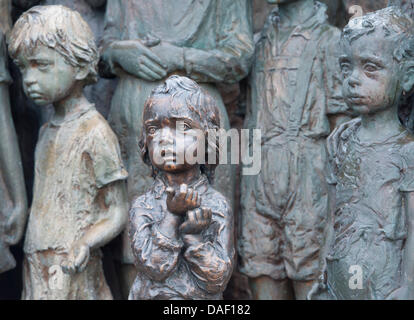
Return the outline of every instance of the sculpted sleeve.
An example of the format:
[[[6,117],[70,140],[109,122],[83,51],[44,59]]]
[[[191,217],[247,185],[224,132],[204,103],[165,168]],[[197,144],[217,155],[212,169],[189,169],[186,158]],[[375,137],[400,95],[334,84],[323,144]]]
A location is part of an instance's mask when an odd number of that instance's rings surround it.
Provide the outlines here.
[[[199,286],[210,293],[216,293],[224,291],[231,276],[233,268],[234,253],[233,232],[233,221],[231,209],[223,198],[211,201],[212,216],[213,221],[209,228],[202,234],[201,241],[192,241],[186,249],[184,255],[189,264],[192,273]]]
[[[105,23],[102,44],[104,47],[112,42],[112,41],[119,40],[121,34],[121,30],[123,22],[122,15],[122,7],[121,0],[110,0],[112,1],[107,1],[105,17]]]
[[[403,147],[401,151],[403,162],[402,172],[403,174],[403,178],[399,189],[400,189],[401,192],[414,192],[414,143],[410,143]]]
[[[120,180],[124,180],[128,177],[128,173],[124,168],[120,153],[120,149],[118,141],[115,135],[107,124],[96,127],[95,138],[92,143],[92,149],[89,155],[91,158],[96,181],[97,187],[101,188],[113,182]]]
[[[233,83],[238,82],[248,74],[254,49],[252,30],[252,9],[250,0],[218,0],[216,11],[218,24],[216,29],[217,47],[211,50],[205,50],[194,48],[184,48],[184,55],[186,72],[189,77],[198,82],[210,82]]]
[[[129,230],[132,249],[134,255],[136,259],[136,264],[137,268],[146,274],[150,278],[156,281],[162,281],[168,277],[175,269],[177,265],[180,252],[183,245],[182,241],[177,239],[171,239],[165,236],[159,231],[151,213],[152,207],[150,207],[146,200],[147,194],[138,198],[134,204],[130,212],[130,226]]]
[[[114,41],[119,40],[121,35],[121,30],[123,22],[122,13],[122,7],[121,0],[112,0],[108,1],[107,0],[105,18],[105,23],[103,35],[100,45],[101,56],[101,60],[99,64],[99,71],[101,76],[108,78],[114,77],[115,74],[114,67],[112,60],[105,55],[105,51],[108,46]]]

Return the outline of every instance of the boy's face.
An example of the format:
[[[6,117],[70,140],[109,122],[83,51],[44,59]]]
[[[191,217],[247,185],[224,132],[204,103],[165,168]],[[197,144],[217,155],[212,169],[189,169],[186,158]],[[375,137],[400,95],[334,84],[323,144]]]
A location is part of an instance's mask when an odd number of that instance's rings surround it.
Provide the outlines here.
[[[157,98],[150,108],[146,108],[144,112],[144,130],[146,130],[146,139],[150,159],[153,165],[160,170],[173,173],[183,172],[188,170],[194,166],[194,162],[189,161],[189,153],[196,158],[197,148],[199,144],[205,138],[197,116],[184,105],[177,108],[171,108],[171,102],[169,98]],[[188,152],[193,149],[195,152]]]
[[[395,48],[395,42],[386,39],[382,31],[376,31],[368,35],[364,35],[350,43],[344,39],[342,45],[344,50],[344,54],[340,59],[340,64],[343,77],[343,96],[348,106],[355,112],[359,114],[370,114],[378,112],[392,106],[395,100],[401,92],[398,84],[400,77],[400,69],[393,56]]]
[[[67,63],[64,57],[54,50],[42,45],[38,45],[32,53],[28,55],[22,50],[20,50],[15,61],[21,71],[23,78],[23,87],[26,95],[32,99],[36,104],[42,106],[61,101],[69,95],[73,88],[76,82],[76,69]]]

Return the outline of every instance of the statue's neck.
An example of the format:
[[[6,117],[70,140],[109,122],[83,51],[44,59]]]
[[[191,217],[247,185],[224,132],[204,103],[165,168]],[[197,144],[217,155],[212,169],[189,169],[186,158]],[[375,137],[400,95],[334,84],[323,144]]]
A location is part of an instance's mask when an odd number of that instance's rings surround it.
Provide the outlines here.
[[[382,140],[386,140],[388,138],[394,136],[400,132],[401,132],[402,126],[398,117],[398,105],[394,105],[394,106],[370,115],[361,115],[361,123],[360,138],[363,140],[375,140],[379,138]]]
[[[282,23],[286,25],[286,24],[290,25],[294,27],[306,21],[312,14],[314,10],[315,0],[300,0],[293,2],[279,5],[279,11]]]
[[[61,100],[58,101],[53,104],[55,113],[54,114],[52,121],[56,123],[63,122],[68,118],[75,114],[81,110],[86,106],[84,105],[90,105],[89,101],[86,98],[83,93],[83,86],[80,84],[75,86],[69,95]]]
[[[174,173],[163,172],[162,174],[162,178],[167,185],[167,186],[172,187],[178,191],[181,185],[181,184],[185,184],[189,186],[194,184],[199,180],[201,175],[200,168],[198,165],[194,165],[188,170],[182,172]]]

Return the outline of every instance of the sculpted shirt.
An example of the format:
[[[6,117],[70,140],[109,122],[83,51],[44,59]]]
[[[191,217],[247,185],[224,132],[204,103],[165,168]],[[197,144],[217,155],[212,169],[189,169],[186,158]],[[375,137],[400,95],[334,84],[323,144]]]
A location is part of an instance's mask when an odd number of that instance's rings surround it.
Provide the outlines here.
[[[120,154],[117,138],[104,119],[96,110],[93,105],[86,105],[82,110],[71,116],[61,123],[50,122],[44,125],[40,132],[35,157],[35,173],[34,196],[28,226],[24,249],[27,254],[45,250],[55,250],[61,252],[67,252],[75,241],[79,240],[90,226],[98,223],[106,218],[107,212],[105,205],[99,198],[100,189],[113,182],[127,178],[127,173],[124,169]]]
[[[275,10],[270,15],[256,46],[256,55],[250,79],[252,90],[252,114],[248,115],[249,127],[261,128],[264,135],[263,139],[266,141],[283,133],[289,132],[315,138],[329,136],[330,130],[327,114],[343,112],[346,108],[341,95],[341,86],[339,65],[337,60],[340,55],[337,51],[340,35],[340,30],[328,24],[325,5],[315,1],[313,9],[295,26],[290,26],[288,21]]]
[[[109,43],[116,40],[155,39],[164,40],[180,47],[184,47],[184,55],[186,75],[198,82],[236,82],[242,79],[249,71],[251,54],[253,50],[251,23],[251,3],[247,0],[204,0],[200,1],[188,0],[173,1],[155,0],[112,0],[107,2],[106,23],[104,35],[104,43]]]
[[[202,240],[191,243],[187,248],[181,239],[168,238],[158,226],[168,211],[166,204],[166,187],[163,181],[158,177],[153,188],[134,202],[130,212],[130,237],[138,271],[137,277],[130,292],[130,299],[136,300],[143,299],[221,299],[232,272],[234,255],[233,230],[233,219],[231,210],[224,197],[210,186],[206,177],[202,176],[197,182],[190,187],[197,191],[202,199],[201,207],[211,208],[212,212],[212,223],[201,235]]]
[[[340,133],[337,140],[330,139],[330,145],[335,146],[330,152],[332,175],[330,180],[336,187],[336,206],[334,216],[334,242],[328,259],[331,263],[331,272],[327,276],[337,297],[343,299],[384,299],[393,290],[399,287],[399,281],[403,251],[403,243],[407,236],[407,224],[404,201],[405,193],[414,191],[414,137],[402,126],[399,133],[385,141],[367,144],[360,142],[356,135],[361,125],[360,118],[348,123],[347,128]],[[350,275],[349,268],[353,265],[358,265],[362,267],[364,277],[363,290],[350,290],[348,284]]]

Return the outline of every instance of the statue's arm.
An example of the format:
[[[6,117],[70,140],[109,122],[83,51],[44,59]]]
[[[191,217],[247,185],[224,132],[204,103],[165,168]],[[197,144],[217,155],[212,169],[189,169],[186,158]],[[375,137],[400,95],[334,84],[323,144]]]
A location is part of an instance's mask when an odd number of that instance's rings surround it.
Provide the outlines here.
[[[407,192],[405,199],[406,203],[405,207],[407,220],[407,238],[405,244],[403,260],[402,264],[403,268],[403,288],[406,288],[408,296],[406,298],[410,299],[414,299],[414,192]]]
[[[0,136],[2,140],[0,144],[0,170],[3,174],[6,186],[11,198],[13,205],[11,211],[6,214],[9,218],[6,224],[6,242],[11,245],[16,244],[22,237],[26,220],[27,212],[27,202],[23,171],[17,137],[15,131],[11,114],[8,87],[6,83],[0,81]]]
[[[233,83],[237,82],[244,78],[249,72],[254,51],[254,46],[252,30],[252,13],[251,2],[247,0],[219,0],[217,11],[220,16],[216,19],[220,22],[220,30],[217,36],[218,40],[217,47],[212,50],[203,50],[195,48],[184,48],[184,65],[187,75],[193,79],[200,82],[210,82]]]
[[[408,186],[403,184],[402,188],[403,194],[403,207],[405,210],[407,225],[407,236],[405,240],[405,245],[403,251],[403,257],[401,265],[402,266],[401,281],[399,288],[391,293],[387,298],[389,300],[410,300],[414,299],[414,188],[409,184]],[[398,261],[394,262],[398,264]]]
[[[106,211],[105,218],[96,223],[86,231],[80,241],[80,243],[88,246],[91,250],[99,248],[105,245],[121,233],[127,223],[128,215],[127,196],[126,187],[124,181],[119,180],[111,183],[99,190],[98,198],[97,200],[102,206],[102,211]]]
[[[213,221],[206,233],[202,234],[193,234],[183,235],[185,247],[184,257],[188,261],[191,271],[194,275],[200,287],[210,293],[218,293],[224,291],[231,276],[233,268],[234,252],[232,212],[228,206],[223,200],[213,211]]]
[[[105,217],[97,221],[86,229],[84,231],[81,237],[73,243],[72,242],[68,257],[61,265],[65,273],[83,272],[87,266],[90,258],[90,252],[95,250],[105,245],[119,235],[126,225],[128,212],[126,190],[125,182],[121,180],[117,180],[108,184],[104,187],[100,188],[96,199],[101,207],[102,213],[105,213]],[[77,203],[73,203],[74,210],[76,210]]]
[[[178,240],[176,234],[174,237],[176,227],[173,223],[169,223],[164,219],[166,223],[159,225],[155,222],[151,214],[148,210],[141,207],[136,207],[131,209],[130,216],[129,234],[133,253],[136,259],[136,264],[137,268],[146,274],[150,278],[156,281],[161,281],[168,277],[176,268],[178,263],[178,259],[183,245],[181,241]],[[166,230],[166,226],[172,226],[170,231]]]
[[[123,26],[123,6],[128,5],[128,2],[120,0],[112,0],[107,2],[105,18],[105,25],[103,37],[100,47],[101,54],[101,58],[99,66],[99,71],[101,76],[107,78],[112,78],[116,76],[119,69],[138,78],[150,81],[155,81],[160,80],[167,75],[166,67],[162,60],[153,52],[151,51],[150,47],[156,45],[159,41],[154,43],[146,42],[145,43],[138,39],[124,40],[121,39],[121,30]]]

